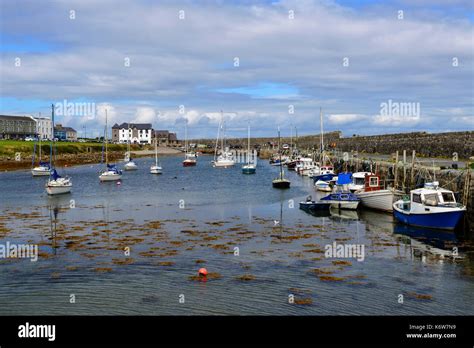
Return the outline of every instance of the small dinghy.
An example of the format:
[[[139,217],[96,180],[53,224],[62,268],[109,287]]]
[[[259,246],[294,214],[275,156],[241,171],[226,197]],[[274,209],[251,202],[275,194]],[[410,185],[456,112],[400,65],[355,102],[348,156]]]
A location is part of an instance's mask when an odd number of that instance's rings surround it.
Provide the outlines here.
[[[311,196],[308,196],[306,200],[299,203],[300,210],[301,209],[306,211],[325,210],[329,210],[331,205],[331,203],[330,202],[322,201],[314,201]]]

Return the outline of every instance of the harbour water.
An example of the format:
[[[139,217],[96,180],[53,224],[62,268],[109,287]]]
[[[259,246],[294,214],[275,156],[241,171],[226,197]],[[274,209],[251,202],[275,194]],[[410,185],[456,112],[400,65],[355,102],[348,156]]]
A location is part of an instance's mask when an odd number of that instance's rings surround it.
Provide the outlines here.
[[[125,172],[121,183],[100,183],[98,179],[99,164],[66,168],[74,183],[72,194],[49,198],[44,191],[45,178],[32,178],[29,171],[0,173],[0,243],[39,244],[39,259],[35,262],[25,259],[0,259],[0,315],[313,315],[461,315],[474,313],[474,247],[471,239],[460,232],[445,232],[412,228],[397,224],[390,214],[361,210],[354,212],[332,211],[325,216],[313,216],[299,209],[297,204],[309,195],[316,196],[311,180],[291,172],[286,173],[292,184],[289,190],[272,189],[271,180],[278,175],[279,168],[260,161],[255,175],[242,175],[240,165],[225,169],[211,168],[210,157],[202,156],[196,167],[182,168],[182,157],[161,158],[164,174],[159,176],[148,174],[151,158],[136,159],[139,171]],[[364,260],[324,257],[325,246],[335,242],[365,245]],[[196,279],[197,270],[203,266],[211,273],[206,282]],[[458,257],[442,256],[457,247]]]

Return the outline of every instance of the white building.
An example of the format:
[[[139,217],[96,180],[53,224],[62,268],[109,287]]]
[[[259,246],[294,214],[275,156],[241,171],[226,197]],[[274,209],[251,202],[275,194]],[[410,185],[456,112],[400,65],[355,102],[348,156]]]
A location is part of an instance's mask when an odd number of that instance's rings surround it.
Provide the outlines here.
[[[50,140],[53,138],[53,134],[52,123],[51,119],[44,117],[33,117],[36,123],[36,131],[38,138],[42,139],[43,140]]]
[[[112,128],[112,141],[116,143],[126,143],[129,141],[135,144],[152,144],[152,133],[153,129],[151,124],[144,124],[124,123],[120,124],[122,125],[115,124]]]

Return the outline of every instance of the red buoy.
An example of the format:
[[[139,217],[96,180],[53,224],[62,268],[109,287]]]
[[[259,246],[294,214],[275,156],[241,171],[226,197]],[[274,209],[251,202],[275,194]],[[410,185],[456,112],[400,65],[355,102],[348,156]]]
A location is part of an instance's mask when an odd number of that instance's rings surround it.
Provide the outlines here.
[[[203,276],[203,277],[207,276],[208,272],[207,272],[206,268],[200,268],[198,272],[199,274],[199,276]]]

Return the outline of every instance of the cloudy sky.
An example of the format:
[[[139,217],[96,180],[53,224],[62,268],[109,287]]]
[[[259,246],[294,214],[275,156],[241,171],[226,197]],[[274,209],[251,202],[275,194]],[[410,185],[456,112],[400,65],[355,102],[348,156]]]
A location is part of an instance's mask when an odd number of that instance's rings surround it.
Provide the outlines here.
[[[190,137],[215,137],[223,109],[230,138],[245,135],[248,121],[255,136],[275,135],[278,125],[286,136],[296,127],[299,134],[319,133],[319,107],[323,109],[325,130],[341,130],[344,135],[394,133],[398,132],[474,130],[474,43],[473,34],[474,12],[471,0],[409,0],[377,1],[368,0],[198,1],[155,1],[87,0],[71,1],[27,0],[5,1],[0,2],[1,59],[0,64],[0,113],[15,115],[50,115],[51,103],[94,103],[94,114],[57,115],[57,121],[81,131],[85,125],[89,134],[97,135],[103,127],[106,107],[111,123],[128,121],[153,123],[155,128],[173,130],[183,135],[184,119],[188,120]],[[391,108],[399,103],[413,103],[414,109],[405,115]],[[391,101],[390,114],[380,106]]]

